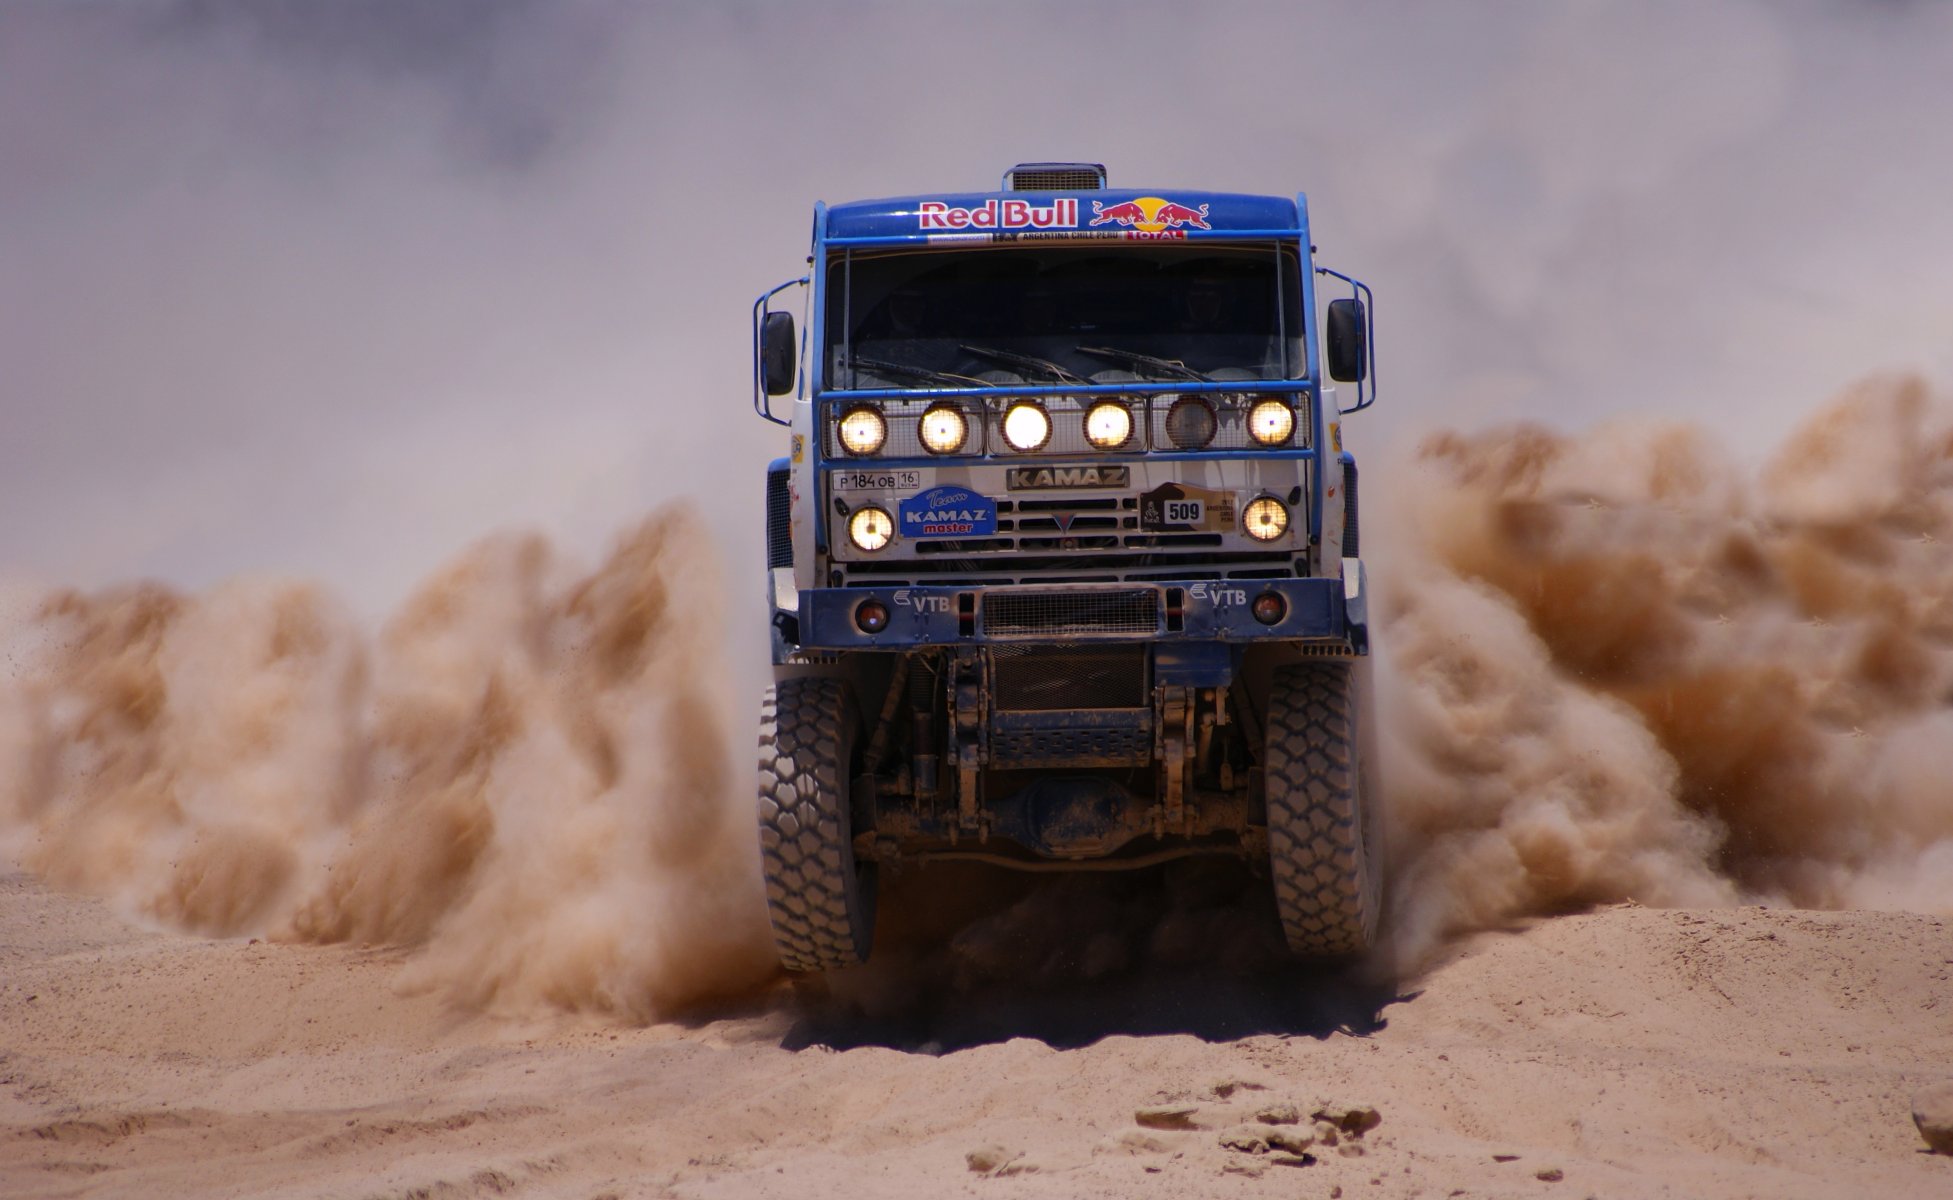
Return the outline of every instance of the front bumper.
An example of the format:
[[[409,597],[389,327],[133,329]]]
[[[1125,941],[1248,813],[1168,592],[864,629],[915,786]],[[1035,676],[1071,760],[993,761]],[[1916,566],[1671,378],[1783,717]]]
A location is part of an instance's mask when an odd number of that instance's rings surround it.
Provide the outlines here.
[[[1285,579],[1048,585],[850,587],[805,590],[798,594],[799,646],[813,650],[897,650],[926,645],[1024,644],[1187,641],[1326,641],[1347,643],[1360,653],[1367,648],[1360,564],[1348,559],[1355,575]],[[888,613],[887,625],[876,633],[862,632],[855,619],[863,603],[876,600]],[[1258,620],[1252,610],[1255,599],[1273,592],[1286,602],[1283,617],[1270,625]]]

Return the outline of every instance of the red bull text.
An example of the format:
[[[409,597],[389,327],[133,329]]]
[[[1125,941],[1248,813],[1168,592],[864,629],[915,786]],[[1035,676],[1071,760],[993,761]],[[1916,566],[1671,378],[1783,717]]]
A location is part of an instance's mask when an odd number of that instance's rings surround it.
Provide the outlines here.
[[[974,208],[958,207],[939,201],[922,201],[918,207],[919,229],[924,230],[1068,229],[1078,228],[1079,202],[1076,198],[1060,198],[1042,206],[1020,199],[992,199]]]

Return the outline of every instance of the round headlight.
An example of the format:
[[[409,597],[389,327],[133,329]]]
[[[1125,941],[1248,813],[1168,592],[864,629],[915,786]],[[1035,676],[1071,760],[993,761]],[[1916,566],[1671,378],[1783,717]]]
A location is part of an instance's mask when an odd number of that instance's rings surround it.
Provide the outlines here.
[[[925,411],[920,420],[920,438],[928,451],[938,454],[954,453],[963,447],[967,436],[967,423],[961,411],[952,405],[938,404]]]
[[[1132,434],[1132,419],[1130,411],[1124,404],[1113,402],[1102,402],[1091,407],[1086,415],[1085,426],[1086,437],[1093,447],[1103,450],[1114,450],[1126,444]]]
[[[864,405],[849,410],[841,419],[838,429],[839,438],[844,449],[851,455],[862,456],[877,454],[886,440],[886,423],[880,411],[872,406]]]
[[[1183,396],[1173,404],[1168,413],[1165,424],[1168,438],[1177,449],[1189,450],[1202,448],[1212,441],[1217,429],[1216,414],[1211,404],[1203,398],[1196,396]]]
[[[1286,507],[1278,500],[1272,497],[1263,496],[1251,501],[1243,511],[1243,529],[1253,538],[1263,541],[1272,541],[1282,536],[1288,528],[1289,518]]]
[[[855,511],[849,521],[848,529],[851,541],[862,550],[872,552],[883,548],[891,539],[894,527],[893,520],[887,512],[878,507],[866,506]]]
[[[1268,398],[1256,402],[1251,409],[1248,418],[1249,435],[1258,443],[1269,446],[1276,446],[1287,442],[1293,433],[1295,422],[1294,411],[1286,401],[1274,398]]]
[[[1003,421],[1003,432],[1005,439],[1013,449],[1022,452],[1034,451],[1044,446],[1050,437],[1051,424],[1048,416],[1040,406],[1032,402],[1024,401],[1013,404],[1007,411]]]

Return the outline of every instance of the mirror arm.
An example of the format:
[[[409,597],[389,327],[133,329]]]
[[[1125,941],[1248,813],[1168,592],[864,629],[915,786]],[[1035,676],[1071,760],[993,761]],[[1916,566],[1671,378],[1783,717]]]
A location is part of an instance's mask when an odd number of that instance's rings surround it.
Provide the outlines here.
[[[1364,378],[1357,382],[1357,404],[1340,410],[1342,414],[1354,413],[1370,407],[1376,400],[1374,337],[1374,303],[1372,290],[1364,283],[1340,272],[1321,266],[1315,266],[1316,273],[1338,279],[1351,286],[1352,296],[1361,302],[1364,316]]]
[[[763,342],[763,327],[772,297],[791,287],[809,285],[811,276],[804,276],[783,283],[766,292],[755,301],[753,312],[753,355],[754,389],[753,405],[755,413],[772,423],[790,427],[791,421],[775,416],[771,411],[770,399],[765,388]]]

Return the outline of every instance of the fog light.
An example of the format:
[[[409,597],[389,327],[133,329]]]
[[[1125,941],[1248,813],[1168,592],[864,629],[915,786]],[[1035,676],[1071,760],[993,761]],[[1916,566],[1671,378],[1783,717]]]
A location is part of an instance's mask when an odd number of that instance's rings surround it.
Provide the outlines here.
[[[1177,449],[1194,450],[1202,448],[1212,441],[1217,431],[1217,417],[1213,407],[1206,399],[1196,396],[1183,396],[1172,405],[1165,420],[1165,428],[1168,438]]]
[[[1295,421],[1294,411],[1285,400],[1270,398],[1257,402],[1250,411],[1248,421],[1250,435],[1259,445],[1276,446],[1288,442],[1293,432]]]
[[[850,539],[861,550],[872,552],[879,550],[887,544],[892,536],[894,525],[892,518],[880,507],[866,506],[855,511],[850,519],[848,527]]]
[[[855,611],[855,623],[862,632],[870,634],[878,633],[887,627],[890,615],[888,609],[877,600],[869,599],[859,604]]]
[[[872,456],[880,451],[886,439],[886,423],[879,410],[872,406],[864,405],[850,410],[842,417],[838,427],[838,436],[843,447],[851,456]]]
[[[1274,497],[1262,496],[1250,502],[1244,511],[1242,521],[1244,531],[1257,540],[1272,541],[1282,536],[1288,528],[1289,520],[1287,509]]]
[[[1101,450],[1114,450],[1126,444],[1132,434],[1132,420],[1130,410],[1123,404],[1116,402],[1102,402],[1092,407],[1087,413],[1085,425],[1086,437],[1093,446]]]
[[[1003,420],[1003,434],[1010,446],[1020,452],[1030,452],[1042,448],[1049,439],[1051,431],[1050,419],[1041,406],[1033,402],[1023,401],[1012,405],[1007,411]]]
[[[950,454],[962,449],[967,437],[967,423],[962,413],[951,405],[939,404],[927,409],[920,421],[920,437],[926,449],[935,454]]]
[[[1256,597],[1251,606],[1252,614],[1259,623],[1272,626],[1280,622],[1286,615],[1287,606],[1284,598],[1279,593],[1267,592]]]

